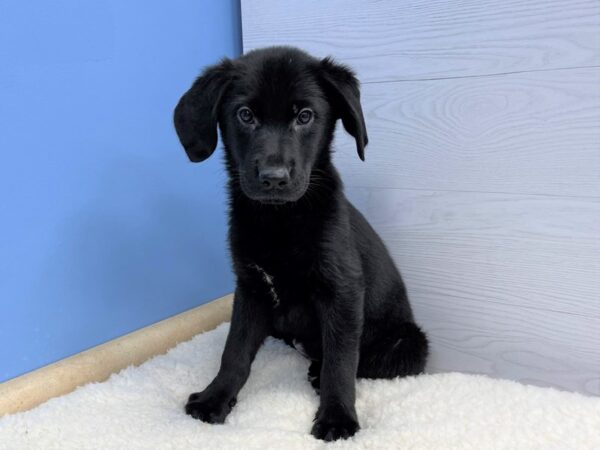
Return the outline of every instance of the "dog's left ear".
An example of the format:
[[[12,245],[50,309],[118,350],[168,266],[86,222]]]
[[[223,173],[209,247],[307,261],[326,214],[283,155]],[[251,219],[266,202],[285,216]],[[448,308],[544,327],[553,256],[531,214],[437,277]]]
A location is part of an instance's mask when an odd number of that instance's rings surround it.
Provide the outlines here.
[[[327,95],[332,103],[335,113],[341,120],[346,131],[355,138],[358,156],[364,161],[364,150],[368,142],[367,132],[360,101],[360,94],[359,83],[352,70],[345,66],[334,62],[330,57],[323,59],[320,63],[319,72],[321,76]]]
[[[208,158],[215,150],[218,138],[217,132],[218,114],[221,100],[225,91],[231,80],[232,62],[225,58],[221,63],[207,68],[199,78],[195,81],[190,89],[181,97],[174,111],[174,123],[177,134],[191,162],[200,162]]]

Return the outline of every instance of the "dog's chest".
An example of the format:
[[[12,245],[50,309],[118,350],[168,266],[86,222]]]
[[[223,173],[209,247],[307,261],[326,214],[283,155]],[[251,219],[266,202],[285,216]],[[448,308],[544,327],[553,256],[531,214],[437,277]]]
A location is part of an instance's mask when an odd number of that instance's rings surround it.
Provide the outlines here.
[[[263,295],[267,295],[272,307],[272,325],[276,337],[296,339],[312,338],[320,333],[314,305],[313,291],[315,284],[311,278],[318,258],[318,237],[299,225],[292,227],[286,226],[274,227],[267,224],[261,228],[252,224],[244,228],[243,236],[238,232],[234,233],[235,238],[233,248],[235,256],[245,263],[246,275],[253,275],[263,288],[259,290]]]
[[[254,263],[251,267],[258,274],[267,294],[272,304],[273,327],[276,337],[296,339],[305,339],[311,337],[318,332],[318,322],[306,281],[300,273],[295,276],[275,270],[268,270]]]
[[[318,324],[315,312],[305,304],[297,303],[292,304],[281,304],[273,310],[273,328],[275,336],[283,338],[296,339],[302,340],[311,339],[315,336],[318,331]]]

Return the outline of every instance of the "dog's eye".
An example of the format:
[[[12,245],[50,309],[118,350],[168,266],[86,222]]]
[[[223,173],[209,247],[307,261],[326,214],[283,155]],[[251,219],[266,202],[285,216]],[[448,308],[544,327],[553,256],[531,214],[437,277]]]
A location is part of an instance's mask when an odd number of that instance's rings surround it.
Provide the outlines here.
[[[307,109],[303,109],[298,115],[297,118],[297,122],[300,124],[304,125],[308,123],[309,123],[313,116],[313,114],[311,110]]]
[[[254,122],[254,115],[251,110],[247,107],[243,107],[238,110],[238,116],[241,121],[247,124],[250,124]]]

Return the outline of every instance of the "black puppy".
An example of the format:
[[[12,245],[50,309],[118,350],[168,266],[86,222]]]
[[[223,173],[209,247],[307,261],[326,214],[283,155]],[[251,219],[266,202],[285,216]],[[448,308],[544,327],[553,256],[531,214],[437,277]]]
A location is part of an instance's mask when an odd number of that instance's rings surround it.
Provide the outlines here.
[[[359,157],[363,160],[367,137],[360,101],[359,85],[352,71],[328,58],[320,60],[292,47],[274,47],[251,52],[235,60],[226,60],[205,70],[179,102],[174,114],[175,129],[191,161],[198,162],[210,157],[217,144],[217,124],[221,132],[229,178],[230,214],[229,238],[237,282],[231,324],[218,375],[203,392],[191,394],[185,409],[188,414],[205,422],[222,423],[235,404],[237,394],[247,380],[254,357],[267,335],[278,337],[300,349],[311,361],[309,379],[320,394],[320,403],[311,432],[315,437],[326,440],[351,437],[359,428],[355,407],[355,377],[390,378],[423,372],[428,352],[427,336],[415,324],[403,282],[385,246],[361,214],[346,200],[338,173],[332,164],[330,148],[337,119],[341,119],[345,130],[355,138]]]

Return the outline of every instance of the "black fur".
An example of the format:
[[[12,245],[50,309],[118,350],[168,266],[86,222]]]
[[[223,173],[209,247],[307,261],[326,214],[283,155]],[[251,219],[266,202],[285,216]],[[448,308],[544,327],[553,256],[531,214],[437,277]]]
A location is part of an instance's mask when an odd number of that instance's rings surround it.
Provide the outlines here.
[[[185,412],[208,423],[222,423],[236,402],[236,397],[248,377],[254,357],[267,335],[275,336],[299,347],[312,361],[309,372],[310,383],[319,391],[320,403],[311,433],[319,439],[330,440],[352,436],[359,428],[355,407],[355,377],[384,378],[416,374],[424,370],[429,347],[424,333],[415,324],[403,282],[385,246],[361,214],[346,200],[338,174],[331,162],[331,143],[337,119],[355,139],[358,155],[363,160],[367,134],[360,103],[359,85],[351,70],[328,59],[319,60],[295,48],[275,47],[255,51],[208,68],[179,102],[175,111],[175,127],[191,161],[202,161],[211,155],[217,144],[217,123],[221,131],[229,180],[230,208],[230,244],[237,281],[231,326],[217,376],[204,391],[190,395]]]

